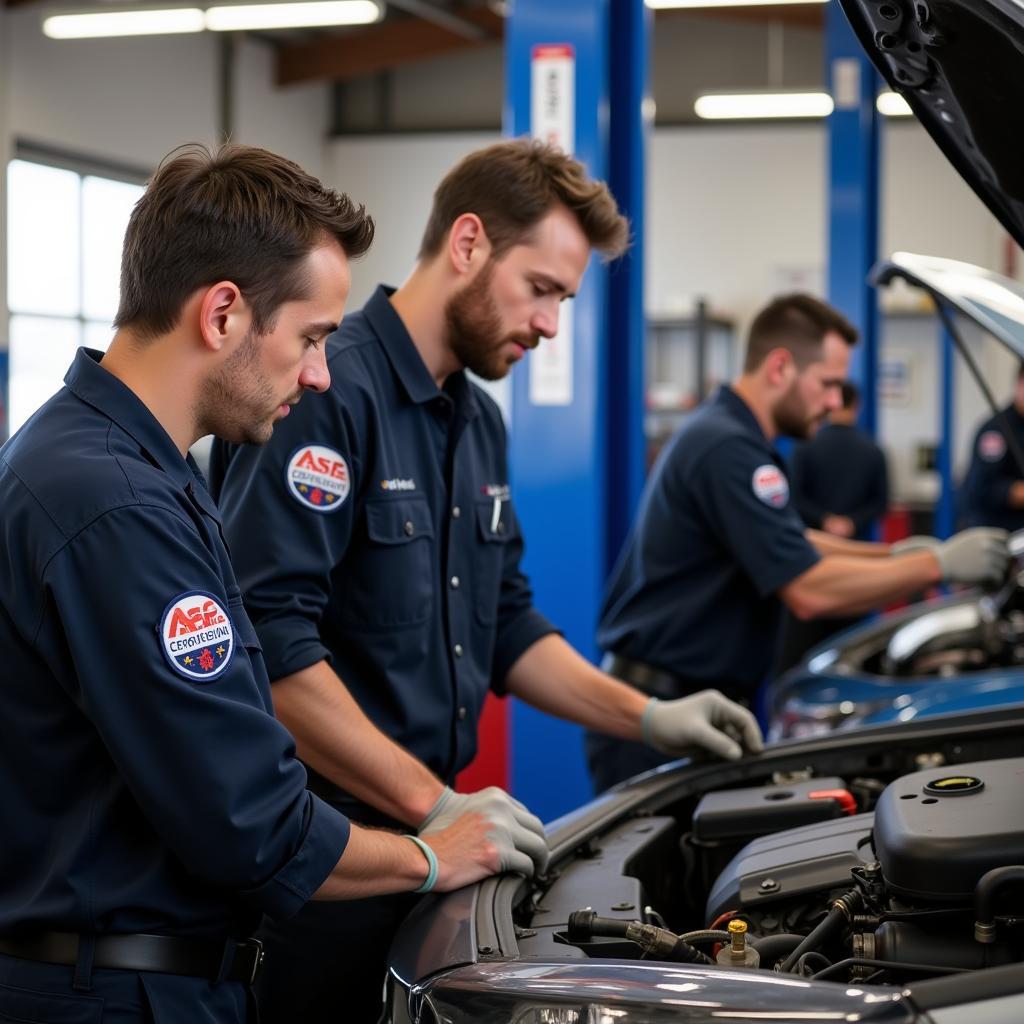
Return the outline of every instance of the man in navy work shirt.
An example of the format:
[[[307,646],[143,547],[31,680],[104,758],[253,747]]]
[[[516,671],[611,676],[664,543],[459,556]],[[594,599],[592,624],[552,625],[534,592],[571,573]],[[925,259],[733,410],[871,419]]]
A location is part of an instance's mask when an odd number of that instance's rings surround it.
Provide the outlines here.
[[[125,240],[118,328],[107,355],[80,349],[60,391],[0,450],[0,653],[0,793],[0,1020],[78,1024],[249,1022],[249,986],[261,959],[258,943],[247,938],[263,914],[287,917],[311,899],[345,899],[430,885],[453,889],[499,869],[501,848],[512,845],[476,815],[422,841],[359,828],[306,789],[306,776],[287,730],[275,720],[260,644],[243,608],[217,510],[187,449],[211,430],[235,441],[264,442],[306,389],[324,391],[330,383],[322,343],[340,320],[348,290],[348,260],[368,248],[374,227],[364,211],[285,160],[263,150],[230,146],[213,156],[200,148],[184,148],[161,166],[132,215]]]
[[[1014,402],[980,425],[975,436],[969,468],[964,482],[962,501],[966,526],[988,525],[1015,531],[1024,528],[1024,471],[1007,438],[1008,434],[1015,440],[1018,451],[1024,451],[1024,363],[1018,372]]]
[[[1004,531],[972,531],[942,544],[930,538],[914,538],[900,546],[862,543],[807,529],[794,509],[783,462],[772,445],[776,436],[809,437],[827,414],[837,408],[856,332],[840,314],[811,296],[791,295],[776,299],[757,315],[750,330],[744,370],[732,387],[723,387],[687,420],[659,456],[643,494],[635,523],[613,572],[603,606],[598,635],[608,671],[655,697],[671,699],[713,685],[735,699],[750,700],[772,663],[783,605],[799,617],[861,614],[938,582],[997,583],[1005,572],[1009,559]],[[588,758],[595,785],[601,789],[663,760],[646,748],[610,736],[588,735]]]
[[[647,710],[648,699],[598,671],[573,650],[536,609],[519,564],[523,546],[507,470],[504,427],[497,405],[466,378],[466,368],[487,379],[499,379],[533,347],[556,334],[560,302],[576,291],[593,247],[612,257],[626,246],[628,227],[604,185],[590,180],[580,163],[550,147],[520,139],[473,152],[447,175],[437,190],[417,265],[399,290],[380,288],[328,343],[333,386],[326,396],[297,409],[266,448],[215,452],[215,480],[223,474],[219,497],[245,600],[268,662],[275,708],[296,738],[300,756],[318,775],[318,791],[357,819],[409,824],[426,836],[462,809],[500,816],[524,809],[499,788],[458,796],[446,786],[475,755],[478,718],[488,689],[514,694],[543,710],[677,753],[703,745],[726,757],[740,757],[741,745],[720,729],[731,726],[749,749],[759,749],[761,736],[750,713],[713,692]],[[286,968],[266,971],[258,995],[264,1022],[373,1020],[380,1010],[387,949],[408,900],[368,900],[360,918],[314,907],[261,933]],[[522,869],[543,868],[547,850],[524,849]]]

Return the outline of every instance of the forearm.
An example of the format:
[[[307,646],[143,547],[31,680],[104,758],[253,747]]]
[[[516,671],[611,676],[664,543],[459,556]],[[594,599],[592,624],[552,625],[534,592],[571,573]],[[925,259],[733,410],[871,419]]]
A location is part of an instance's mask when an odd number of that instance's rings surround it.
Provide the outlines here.
[[[649,698],[635,689],[607,675],[589,663],[560,636],[552,634],[544,637],[528,648],[513,665],[506,678],[508,691],[538,709],[604,733],[632,740],[641,739],[641,719]]]
[[[882,558],[890,555],[890,546],[882,543],[864,542],[837,537],[820,531],[808,529],[805,533],[806,538],[822,556],[843,556],[860,558]]]
[[[344,684],[324,660],[299,672],[274,682],[272,692],[276,715],[295,738],[299,757],[317,772],[357,798],[399,821],[416,826],[422,821],[443,791],[443,785],[422,763],[380,731],[367,717]]]
[[[787,605],[799,618],[811,618],[820,616],[861,614],[920,591],[941,581],[941,570],[936,556],[927,550],[891,558],[863,558],[830,554],[779,592]]]
[[[371,830],[352,824],[348,843],[342,856],[330,874],[313,896],[313,900],[340,900],[413,891],[425,881],[429,868],[425,855],[414,843],[401,836],[386,832]]]

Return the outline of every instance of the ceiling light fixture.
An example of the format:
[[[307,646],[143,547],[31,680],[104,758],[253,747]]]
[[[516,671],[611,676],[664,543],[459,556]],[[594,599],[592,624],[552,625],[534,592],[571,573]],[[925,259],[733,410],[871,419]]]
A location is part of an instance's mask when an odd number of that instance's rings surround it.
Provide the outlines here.
[[[911,116],[913,112],[904,97],[898,93],[891,91],[883,91],[877,96],[876,107],[879,112],[886,116]]]
[[[833,111],[833,101],[829,94],[822,92],[779,93],[715,94],[702,95],[695,100],[694,109],[698,117],[706,119],[818,118],[828,116]]]
[[[825,4],[829,0],[645,0],[646,6],[652,9],[709,9],[731,7],[771,6],[781,6],[819,4]]]
[[[194,7],[142,8],[52,14],[43,20],[43,33],[51,38],[63,39],[142,35],[191,33],[203,31],[244,31],[366,24],[379,20],[382,14],[381,6],[373,0],[302,0],[302,2],[284,3],[217,5],[204,11]]]

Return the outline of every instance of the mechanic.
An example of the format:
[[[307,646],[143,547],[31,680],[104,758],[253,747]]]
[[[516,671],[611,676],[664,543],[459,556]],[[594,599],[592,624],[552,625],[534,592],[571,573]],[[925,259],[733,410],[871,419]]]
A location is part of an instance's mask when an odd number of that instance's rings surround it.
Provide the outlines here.
[[[593,249],[615,257],[627,244],[628,227],[605,186],[589,179],[581,164],[551,147],[518,139],[470,153],[439,184],[415,269],[398,291],[381,287],[328,343],[333,385],[326,398],[306,403],[283,424],[267,448],[216,449],[213,476],[246,602],[268,662],[275,708],[330,803],[359,820],[415,826],[425,836],[460,810],[527,813],[499,788],[457,795],[448,786],[475,755],[478,720],[488,689],[513,694],[541,709],[633,740],[644,735],[670,753],[704,746],[727,758],[761,746],[754,716],[714,692],[660,705],[601,673],[573,650],[533,606],[529,585],[520,568],[523,543],[509,487],[504,426],[497,404],[466,378],[466,368],[486,379],[500,379],[528,351],[557,332],[559,303],[576,291]],[[411,901],[404,897],[367,901],[359,918],[312,906],[288,922],[272,923],[262,933],[279,966],[264,973],[258,996],[264,1022],[373,1020],[380,1010],[387,948]],[[540,870],[547,852],[532,851]]]
[[[1018,371],[1014,400],[1011,404],[982,424],[975,436],[969,468],[964,481],[962,500],[965,526],[989,525],[1015,531],[1024,528],[1024,472],[1011,445],[1007,440],[1008,432],[1015,440],[1019,450],[1024,451],[1024,362]]]
[[[795,446],[790,463],[790,485],[795,508],[805,525],[835,536],[867,541],[873,539],[877,521],[885,512],[888,502],[888,477],[885,455],[873,438],[857,426],[861,398],[856,385],[847,380],[841,383],[842,406],[830,413],[828,419],[810,440]],[[807,651],[830,636],[859,622],[858,616],[799,619],[792,612],[784,610],[779,651],[774,668],[776,675],[798,663]]]
[[[744,371],[732,387],[726,386],[688,418],[659,456],[642,496],[636,520],[611,577],[597,634],[607,670],[655,698],[672,700],[713,685],[734,699],[749,701],[771,666],[783,606],[799,617],[858,615],[941,582],[995,584],[1005,573],[1009,559],[1004,530],[967,531],[942,544],[932,538],[912,538],[896,546],[858,542],[806,528],[793,507],[783,462],[771,444],[777,436],[809,437],[829,412],[837,409],[856,331],[839,313],[810,296],[796,294],[777,298],[758,314],[750,329]],[[665,760],[644,746],[593,733],[586,738],[591,776],[599,790]]]
[[[330,383],[322,343],[341,318],[349,284],[348,260],[368,249],[374,226],[363,210],[273,153],[231,146],[214,154],[185,147],[162,164],[132,214],[125,238],[117,331],[107,354],[80,349],[59,392],[0,451],[0,565],[0,700],[0,1020],[185,1024],[255,1021],[249,984],[260,963],[259,944],[248,938],[263,914],[287,917],[310,899],[332,900],[428,888],[454,889],[501,868],[500,853],[513,845],[478,816],[468,816],[424,841],[363,829],[310,793],[290,735],[273,717],[268,678],[255,633],[244,612],[214,505],[188,449],[211,431],[236,441],[264,442],[305,390],[324,391]]]

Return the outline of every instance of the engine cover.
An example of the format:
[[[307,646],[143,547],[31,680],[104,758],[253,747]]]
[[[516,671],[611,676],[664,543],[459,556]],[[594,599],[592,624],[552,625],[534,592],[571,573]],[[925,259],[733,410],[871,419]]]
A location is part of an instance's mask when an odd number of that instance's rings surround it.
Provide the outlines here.
[[[1024,757],[974,763],[912,773],[895,781],[882,793],[875,810],[874,846],[887,888],[904,897],[932,902],[969,901],[981,876],[992,868],[1024,863]]]

